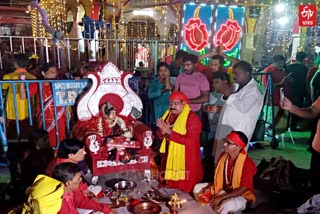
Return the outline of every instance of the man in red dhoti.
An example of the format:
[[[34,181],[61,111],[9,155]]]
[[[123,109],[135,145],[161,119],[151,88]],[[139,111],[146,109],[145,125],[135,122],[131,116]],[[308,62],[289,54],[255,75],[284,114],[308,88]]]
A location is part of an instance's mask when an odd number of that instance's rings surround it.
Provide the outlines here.
[[[43,105],[43,109],[45,125],[45,129],[49,134],[50,145],[55,147],[57,144],[57,131],[59,134],[59,142],[66,138],[66,111],[65,107],[61,106],[56,106],[56,113],[57,111],[56,117],[58,125],[58,132],[56,129],[56,124],[54,110],[54,104],[52,90],[50,83],[42,83],[42,90],[40,91],[38,83],[31,83],[29,87],[30,92],[30,96],[37,94],[39,95],[37,100],[36,113],[37,125],[39,128],[43,128],[43,124],[41,108],[41,103],[40,96],[38,92],[42,93]],[[55,67],[50,65],[45,65],[42,69],[42,74],[44,77],[44,79],[56,79],[57,75],[57,71]],[[20,95],[21,99],[26,99],[25,84],[20,84]],[[23,80],[23,76],[19,78]]]
[[[257,171],[256,167],[252,159],[246,154],[245,148],[248,142],[248,139],[244,133],[239,131],[232,131],[224,140],[224,151],[220,157],[215,170],[214,184],[210,185],[207,183],[201,183],[196,185],[193,192],[197,200],[198,200],[203,204],[210,204],[211,206],[217,213],[222,214],[235,213],[242,212],[248,205],[256,200],[254,193],[253,178]]]
[[[200,134],[202,127],[201,121],[200,120],[196,113],[192,112],[188,103],[188,100],[185,94],[181,92],[173,92],[170,96],[170,100],[169,109],[164,113],[163,117],[157,120],[157,125],[159,128],[157,132],[158,137],[163,140],[160,149],[162,155],[160,175],[160,183],[165,183],[166,186],[170,188],[176,188],[186,192],[190,192],[195,184],[200,181],[201,181],[203,174],[201,162],[200,145]]]

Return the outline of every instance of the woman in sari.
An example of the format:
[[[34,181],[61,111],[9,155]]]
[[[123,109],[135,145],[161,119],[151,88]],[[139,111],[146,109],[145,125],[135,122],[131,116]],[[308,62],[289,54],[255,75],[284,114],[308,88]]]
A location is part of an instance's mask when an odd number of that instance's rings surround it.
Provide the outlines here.
[[[66,110],[64,106],[56,106],[56,122],[55,120],[54,103],[51,84],[48,82],[43,83],[41,88],[38,83],[31,83],[29,86],[30,96],[37,94],[36,114],[37,126],[44,129],[49,133],[50,145],[54,147],[58,146],[57,141],[60,142],[66,137]],[[51,80],[56,79],[57,75],[57,70],[53,65],[47,64],[42,67],[41,72],[45,80]],[[25,83],[20,84],[20,97],[26,99]],[[39,90],[42,94],[43,104],[43,112],[41,106],[41,98],[39,93]],[[24,76],[20,76],[20,80],[24,80]],[[57,131],[56,124],[59,126]]]

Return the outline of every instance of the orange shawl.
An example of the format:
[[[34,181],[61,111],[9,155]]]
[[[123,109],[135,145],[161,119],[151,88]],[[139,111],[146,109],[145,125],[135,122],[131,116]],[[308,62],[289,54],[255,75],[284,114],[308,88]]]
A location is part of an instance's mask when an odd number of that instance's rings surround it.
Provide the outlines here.
[[[224,153],[219,160],[216,168],[215,173],[214,183],[211,187],[211,194],[214,195],[216,194],[223,189],[224,174],[225,162],[227,157],[228,159],[228,154]],[[233,173],[232,182],[232,188],[235,189],[239,188],[240,186],[241,179],[242,175],[243,167],[246,157],[247,159],[247,154],[245,153],[246,154],[239,153],[239,154],[236,160]],[[253,202],[257,199],[251,191],[247,191],[241,196],[247,199],[249,201]]]

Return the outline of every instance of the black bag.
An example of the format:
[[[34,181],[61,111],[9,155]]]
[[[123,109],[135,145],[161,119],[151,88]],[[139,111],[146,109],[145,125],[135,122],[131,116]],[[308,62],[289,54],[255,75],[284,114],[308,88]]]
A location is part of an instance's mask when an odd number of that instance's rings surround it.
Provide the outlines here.
[[[260,119],[259,119],[256,124],[256,126],[253,134],[250,141],[251,142],[264,141],[265,130],[265,126],[266,122],[264,120]]]
[[[263,186],[267,189],[273,191],[292,191],[305,188],[308,184],[309,176],[308,170],[297,168],[290,160],[286,160],[281,157],[276,158],[272,158],[268,166],[266,168],[266,161],[262,161],[262,166],[258,168],[258,172],[255,177],[256,181],[256,184],[259,184]]]

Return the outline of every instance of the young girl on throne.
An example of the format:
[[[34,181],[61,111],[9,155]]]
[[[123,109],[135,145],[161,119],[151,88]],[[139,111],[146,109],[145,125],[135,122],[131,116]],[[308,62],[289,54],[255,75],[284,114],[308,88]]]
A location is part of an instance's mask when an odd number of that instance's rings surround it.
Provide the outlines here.
[[[108,102],[101,106],[100,112],[102,112],[103,118],[103,120],[101,116],[98,120],[98,132],[101,136],[102,137],[108,136],[109,138],[118,137],[122,137],[126,139],[126,140],[130,140],[133,136],[133,129],[131,124],[127,122],[127,123],[120,117],[117,114],[115,107],[114,107]],[[101,124],[106,123],[103,125]]]
[[[101,152],[107,154],[109,160],[119,160],[123,162],[129,162],[137,149],[126,149],[121,147],[125,142],[129,142],[133,137],[133,129],[131,121],[124,119],[117,115],[117,110],[109,101],[100,106],[100,113],[95,117],[89,120],[85,121],[78,121],[76,125],[73,130],[73,136],[80,140],[84,139],[85,136],[93,133],[97,133],[102,139],[103,144],[96,147]]]
[[[95,117],[93,117],[89,120],[82,121],[78,120],[73,130],[73,136],[78,139],[82,140],[86,135],[93,133],[98,133],[101,138],[121,138],[124,140],[130,140],[133,135],[131,122],[127,120],[123,119],[117,115],[116,108],[109,102],[104,103],[106,104],[101,105],[100,109],[100,113]]]

